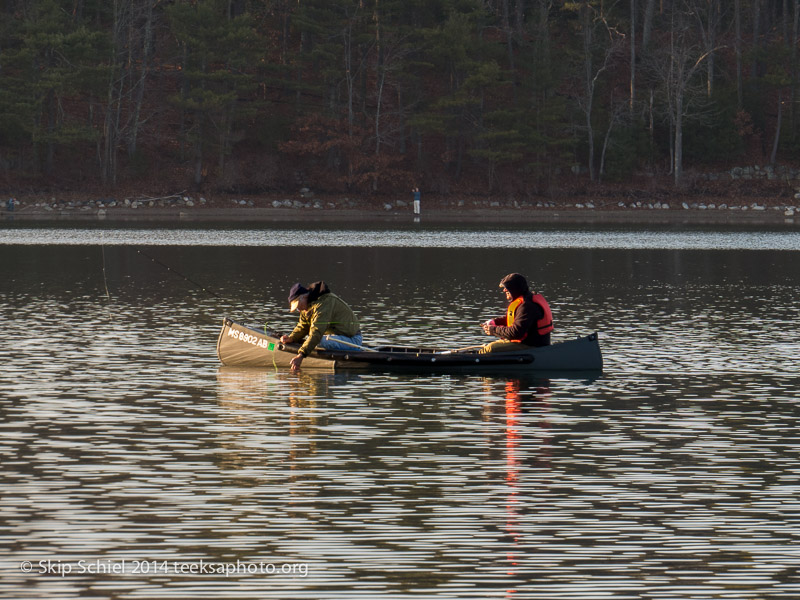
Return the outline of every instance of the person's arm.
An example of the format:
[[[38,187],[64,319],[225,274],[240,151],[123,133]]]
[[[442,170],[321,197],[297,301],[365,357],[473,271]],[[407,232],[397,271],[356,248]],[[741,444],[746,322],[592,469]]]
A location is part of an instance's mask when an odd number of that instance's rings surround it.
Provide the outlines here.
[[[308,336],[298,352],[302,356],[308,356],[316,347],[325,333],[329,329],[332,320],[333,304],[331,301],[325,300],[317,303],[308,310],[309,316],[309,323]]]
[[[301,313],[297,324],[293,331],[287,336],[283,336],[280,340],[284,343],[299,343],[309,334],[310,322],[305,313]]]
[[[509,340],[523,339],[526,335],[533,327],[538,319],[543,316],[543,311],[537,304],[527,302],[520,305],[516,313],[513,325],[509,327],[504,325],[495,327],[494,334],[502,339]]]

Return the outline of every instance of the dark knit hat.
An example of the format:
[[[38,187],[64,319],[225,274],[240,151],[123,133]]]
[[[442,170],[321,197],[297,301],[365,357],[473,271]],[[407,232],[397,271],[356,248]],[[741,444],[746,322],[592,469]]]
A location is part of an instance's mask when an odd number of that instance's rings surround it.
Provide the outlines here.
[[[512,298],[517,298],[529,292],[528,283],[524,276],[518,273],[511,273],[504,277],[500,282],[499,287],[504,288],[511,294]]]
[[[299,283],[296,283],[291,287],[288,298],[289,303],[290,303],[299,297],[309,292],[310,291]]]

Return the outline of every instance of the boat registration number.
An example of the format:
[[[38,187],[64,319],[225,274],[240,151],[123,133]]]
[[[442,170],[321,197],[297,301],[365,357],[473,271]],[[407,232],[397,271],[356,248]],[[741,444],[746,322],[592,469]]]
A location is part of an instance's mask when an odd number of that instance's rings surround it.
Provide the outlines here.
[[[271,350],[274,350],[275,345],[267,340],[247,332],[230,328],[228,331],[228,336],[243,342],[248,343],[254,346]]]

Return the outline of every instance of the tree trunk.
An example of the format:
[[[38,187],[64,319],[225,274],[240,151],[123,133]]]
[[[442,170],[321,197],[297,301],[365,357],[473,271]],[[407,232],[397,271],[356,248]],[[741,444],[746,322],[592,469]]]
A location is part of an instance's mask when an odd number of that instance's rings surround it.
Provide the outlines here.
[[[683,110],[683,93],[681,89],[677,94],[675,110],[676,110],[675,119],[674,144],[674,161],[673,168],[674,184],[679,187],[682,177],[682,132]]]
[[[581,11],[581,16],[583,31],[584,66],[585,86],[585,100],[584,113],[587,132],[588,154],[588,165],[590,181],[595,181],[594,150],[594,135],[592,124],[593,99],[594,91],[594,82],[592,60],[592,21],[588,6],[584,5]]]
[[[796,114],[795,104],[796,92],[798,84],[798,54],[797,50],[799,33],[798,30],[800,10],[800,0],[795,0],[793,8],[793,17],[791,47],[790,102],[789,101],[790,111],[790,134],[793,143],[796,138]]]
[[[145,86],[145,82],[149,73],[150,53],[152,43],[153,29],[153,3],[149,0],[145,0],[145,13],[144,34],[142,42],[142,54],[139,78],[136,85],[136,91],[131,128],[129,137],[128,150],[129,156],[133,156],[136,152],[137,146],[138,134],[141,123],[141,112],[144,96]]]
[[[631,24],[630,29],[630,88],[629,111],[631,115],[633,114],[635,99],[635,84],[636,62],[636,0],[630,0],[630,20]]]
[[[782,121],[782,108],[783,102],[782,95],[782,91],[778,90],[778,95],[777,118],[775,135],[774,137],[770,159],[770,165],[775,166],[781,131]]]
[[[760,47],[761,21],[761,0],[754,0],[752,9],[753,13],[752,43],[752,47],[754,51],[754,56],[758,56],[758,51]],[[754,79],[758,77],[760,69],[760,63],[758,59],[754,57],[751,67],[751,78]]]
[[[642,23],[642,35],[641,52],[645,52],[648,50],[652,28],[655,11],[655,0],[646,0],[643,22]]]
[[[741,11],[741,0],[734,0],[735,53],[736,61],[736,75],[737,97],[737,108],[742,111],[743,105],[743,72],[742,49]]]

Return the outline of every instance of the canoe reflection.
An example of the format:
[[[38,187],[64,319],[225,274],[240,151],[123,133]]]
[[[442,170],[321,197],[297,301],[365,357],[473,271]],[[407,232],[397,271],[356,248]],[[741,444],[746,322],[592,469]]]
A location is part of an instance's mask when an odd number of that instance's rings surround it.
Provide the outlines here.
[[[317,451],[318,430],[328,424],[328,414],[318,407],[319,402],[336,396],[336,390],[359,379],[361,375],[354,373],[337,373],[329,371],[293,371],[229,367],[220,367],[217,372],[218,394],[219,405],[226,410],[226,422],[238,431],[257,428],[253,433],[261,438],[265,448],[287,461],[287,468],[295,470],[297,458],[313,455]],[[238,455],[235,451],[225,454],[224,466],[230,468],[244,468],[263,461],[254,458],[249,439],[232,439],[230,445],[247,444]],[[227,445],[227,450],[234,450]]]

